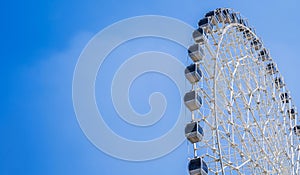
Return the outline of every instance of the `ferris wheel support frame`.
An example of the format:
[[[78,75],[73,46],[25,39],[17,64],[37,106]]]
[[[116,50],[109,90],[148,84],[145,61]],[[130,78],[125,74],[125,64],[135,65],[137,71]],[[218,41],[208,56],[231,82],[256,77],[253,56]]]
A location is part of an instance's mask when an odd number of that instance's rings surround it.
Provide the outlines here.
[[[205,47],[210,57],[203,56],[206,60],[191,57],[195,64],[201,65],[208,77],[203,79],[207,86],[198,87],[198,83],[192,85],[192,91],[196,91],[201,92],[204,96],[205,101],[209,108],[212,116],[208,118],[197,109],[197,111],[192,111],[192,122],[197,121],[198,122],[203,121],[210,129],[213,134],[204,141],[202,145],[198,148],[198,143],[193,143],[194,154],[194,158],[198,157],[197,151],[201,147],[206,148],[211,151],[199,157],[208,156],[209,164],[217,166],[209,168],[212,173],[225,175],[227,171],[231,172],[235,170],[240,174],[240,170],[254,173],[277,174],[284,174],[291,171],[292,175],[299,170],[300,160],[300,149],[294,149],[295,139],[292,130],[300,136],[300,124],[298,132],[297,117],[297,113],[293,112],[294,117],[289,110],[294,109],[294,105],[291,104],[288,90],[286,90],[285,85],[280,84],[274,80],[281,77],[276,65],[263,45],[260,38],[255,33],[253,28],[248,27],[248,21],[240,16],[231,17],[236,20],[227,19],[231,14],[231,9],[221,9],[219,13],[227,12],[226,21],[218,22],[212,26],[207,26],[209,31],[204,34],[210,37],[202,40],[201,44],[194,39],[198,47]],[[196,31],[202,32],[201,27],[200,22],[214,20],[215,16],[210,17],[203,19],[198,22],[199,27]],[[271,135],[277,132],[281,134],[277,135],[281,143],[275,141],[277,137]],[[203,118],[200,120],[194,119],[197,112]],[[281,167],[290,164],[292,171]],[[299,156],[295,165],[295,153]],[[280,86],[281,90],[277,91],[275,85]],[[277,126],[283,120],[283,127]],[[252,73],[251,70],[258,71],[256,75]],[[267,117],[271,115],[275,115],[271,120]],[[261,114],[266,115],[266,117],[260,119]],[[262,102],[263,107],[258,105],[263,100],[267,100]],[[235,154],[240,154],[241,158],[237,158]],[[258,42],[253,48],[253,41]],[[280,94],[279,100],[275,95]],[[238,76],[234,75],[238,70]],[[274,126],[274,123],[276,128],[268,128]],[[224,92],[219,91],[225,88]],[[271,112],[276,108],[275,113]],[[207,31],[207,27],[202,29]],[[268,73],[271,77],[266,77]],[[245,109],[241,106],[245,104]],[[249,97],[244,96],[248,93]],[[284,156],[284,159],[278,156]],[[225,44],[223,43],[226,36]],[[209,41],[213,42],[212,46]],[[268,107],[269,104],[274,106]],[[254,80],[253,82],[246,80]],[[254,157],[251,153],[255,153]],[[228,114],[225,113],[227,109]]]

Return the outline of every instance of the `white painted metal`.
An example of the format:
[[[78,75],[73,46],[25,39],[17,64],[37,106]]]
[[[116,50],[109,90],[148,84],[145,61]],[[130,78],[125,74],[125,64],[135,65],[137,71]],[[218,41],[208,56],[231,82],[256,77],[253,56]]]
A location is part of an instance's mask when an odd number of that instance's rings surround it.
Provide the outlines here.
[[[265,48],[261,39],[249,27],[239,23],[229,23],[224,21],[214,25],[212,32],[207,33],[207,39],[203,47],[205,55],[198,63],[203,74],[203,78],[197,84],[193,85],[193,89],[199,91],[202,97],[202,108],[192,112],[192,121],[200,121],[200,124],[204,131],[204,136],[201,141],[193,146],[195,156],[203,157],[208,166],[210,174],[272,174],[295,175],[300,174],[300,146],[299,137],[294,133],[293,129],[298,123],[297,111],[290,94],[284,82],[279,86],[275,83],[275,79],[280,78],[283,82],[283,78],[277,66],[275,72],[269,73],[267,67],[269,63],[275,63],[270,54],[268,59],[259,59],[261,49]],[[280,94],[285,93],[289,93],[288,102],[282,102]],[[255,48],[251,42],[255,39],[260,41],[261,46]],[[291,118],[289,109],[295,109],[295,113]],[[245,37],[244,31],[249,31]],[[229,12],[234,12],[230,8]]]

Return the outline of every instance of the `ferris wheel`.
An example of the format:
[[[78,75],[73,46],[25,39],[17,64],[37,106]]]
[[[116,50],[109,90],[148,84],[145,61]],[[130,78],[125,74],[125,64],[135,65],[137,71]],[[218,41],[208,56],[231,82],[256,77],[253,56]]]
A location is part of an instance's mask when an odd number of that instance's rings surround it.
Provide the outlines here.
[[[194,44],[188,48],[189,62],[185,70],[185,76],[188,82],[192,84],[192,89],[186,93],[183,100],[187,108],[191,113],[191,117],[185,128],[185,135],[188,141],[189,154],[188,171],[190,175],[225,174],[236,174],[255,175],[266,174],[295,175],[300,174],[300,127],[296,108],[290,93],[278,68],[269,51],[264,45],[262,39],[257,36],[255,31],[239,13],[227,8],[219,8],[207,13],[204,18],[199,21],[197,29],[192,33]]]

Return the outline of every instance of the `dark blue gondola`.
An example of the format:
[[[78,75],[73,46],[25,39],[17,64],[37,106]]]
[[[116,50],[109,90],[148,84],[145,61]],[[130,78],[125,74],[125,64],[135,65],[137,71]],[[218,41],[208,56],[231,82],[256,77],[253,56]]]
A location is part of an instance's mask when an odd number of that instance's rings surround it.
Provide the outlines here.
[[[247,26],[246,21],[244,19],[240,18],[238,21],[238,23],[244,26]],[[237,28],[239,32],[243,32],[244,31],[244,27],[242,27],[238,26]]]
[[[198,122],[194,121],[195,122],[188,123],[185,128],[185,135],[188,140],[192,143],[196,143],[201,141],[204,135],[204,133],[202,128],[199,124]]]
[[[277,72],[276,65],[273,63],[268,63],[266,67],[266,70],[268,74],[275,74]]]
[[[218,25],[219,21],[220,22],[217,17],[216,12],[214,9],[213,11],[211,11],[205,14],[205,17],[210,19],[211,23],[214,25]]]
[[[195,45],[190,46],[188,50],[188,54],[191,59],[195,62],[201,61],[205,55],[203,48],[202,49],[201,45],[197,44],[193,44]]]
[[[227,23],[228,24],[232,22],[231,14],[229,9],[223,8],[225,9],[221,9],[222,13],[224,17],[224,23]]]
[[[230,14],[231,16],[232,21],[230,22],[234,23],[238,23],[240,18],[239,14],[234,12]]]
[[[205,14],[205,17],[209,18],[210,17],[217,15],[216,14],[215,10],[211,11],[209,11],[209,12]]]
[[[212,33],[213,29],[213,25],[208,17],[206,17],[202,19],[198,22],[198,26],[203,29],[205,29],[203,30],[207,33]]]
[[[274,80],[275,85],[276,89],[280,89],[284,87],[284,85],[283,81],[280,77],[276,77]]]
[[[192,64],[188,66],[187,66],[185,70],[185,76],[189,81],[189,82],[193,84],[198,82],[200,81],[202,77],[202,73],[199,67],[199,64]]]
[[[263,48],[260,52],[259,51],[258,58],[263,61],[266,61],[270,59],[269,53],[267,49]]]
[[[215,11],[215,15],[219,23],[221,23],[225,22],[225,18],[226,18],[222,12],[222,8],[217,8]]]
[[[256,38],[252,40],[254,41],[251,42],[251,46],[257,51],[261,49],[262,48],[262,44],[260,40]]]
[[[295,125],[297,126],[294,126],[293,130],[294,130],[295,135],[300,136],[300,125]]]
[[[280,98],[282,103],[289,103],[289,96],[287,92],[282,93],[280,94]]]
[[[203,29],[202,28],[198,28],[198,29],[194,31],[192,35],[195,42],[199,44],[204,44],[207,40],[207,36]]]
[[[186,106],[190,111],[194,111],[200,109],[200,108],[202,105],[202,100],[198,92],[196,91],[191,91],[187,93],[186,93],[184,97],[184,102]]]
[[[206,163],[201,157],[198,157],[190,160],[188,165],[189,173],[191,175],[207,175],[208,173],[208,167]]]
[[[251,33],[252,29],[253,28],[248,28],[250,29],[245,29],[247,30],[243,31],[243,34],[244,38],[247,38],[245,39],[250,40],[254,38],[254,35]]]
[[[291,108],[287,110],[288,115],[290,119],[295,119],[296,117],[296,112],[295,108]]]

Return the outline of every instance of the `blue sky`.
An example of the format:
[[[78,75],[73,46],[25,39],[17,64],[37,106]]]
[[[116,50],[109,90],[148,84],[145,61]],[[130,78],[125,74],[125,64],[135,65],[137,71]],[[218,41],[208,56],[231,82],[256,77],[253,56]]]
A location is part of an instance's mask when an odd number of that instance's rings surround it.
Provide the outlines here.
[[[183,144],[174,151],[166,156],[155,160],[143,162],[130,162],[117,159],[107,155],[96,148],[86,137],[81,130],[77,122],[72,103],[72,84],[73,72],[78,58],[85,45],[95,34],[107,26],[120,20],[130,17],[144,15],[162,15],[177,18],[195,27],[198,21],[207,11],[220,7],[230,7],[240,12],[249,19],[251,25],[255,27],[258,35],[262,37],[266,46],[271,50],[272,56],[278,65],[298,108],[300,103],[299,81],[298,74],[300,63],[298,54],[300,37],[298,33],[300,25],[299,10],[300,2],[295,0],[285,1],[261,1],[255,0],[244,2],[239,0],[223,1],[215,0],[209,1],[193,0],[181,1],[177,0],[129,1],[114,0],[106,1],[62,1],[54,0],[50,2],[34,1],[11,1],[3,5],[1,12],[3,26],[1,30],[2,46],[2,52],[0,70],[0,78],[2,83],[0,88],[1,106],[1,115],[0,128],[2,141],[0,143],[0,174],[6,175],[25,174],[57,174],[86,174],[91,175],[95,174],[108,175],[121,173],[130,175],[139,174],[187,174],[187,144]],[[174,120],[171,116],[176,115],[179,110],[174,110],[180,103],[180,98],[174,86],[166,77],[155,74],[148,74],[136,80],[131,90],[133,106],[141,113],[146,113],[149,109],[147,102],[149,94],[154,91],[160,91],[166,94],[166,98],[176,102],[168,106],[163,123],[156,125],[152,128],[131,128],[121,122],[108,99],[109,79],[112,75],[110,71],[115,69],[123,60],[141,51],[156,50],[174,53],[184,62],[186,53],[183,49],[171,43],[149,38],[146,42],[137,40],[120,47],[118,51],[110,55],[110,61],[119,55],[125,56],[112,62],[105,63],[102,72],[106,78],[97,80],[97,98],[99,106],[104,106],[105,119],[116,132],[133,139],[150,139],[164,133],[171,127]],[[125,126],[127,132],[122,132]]]

